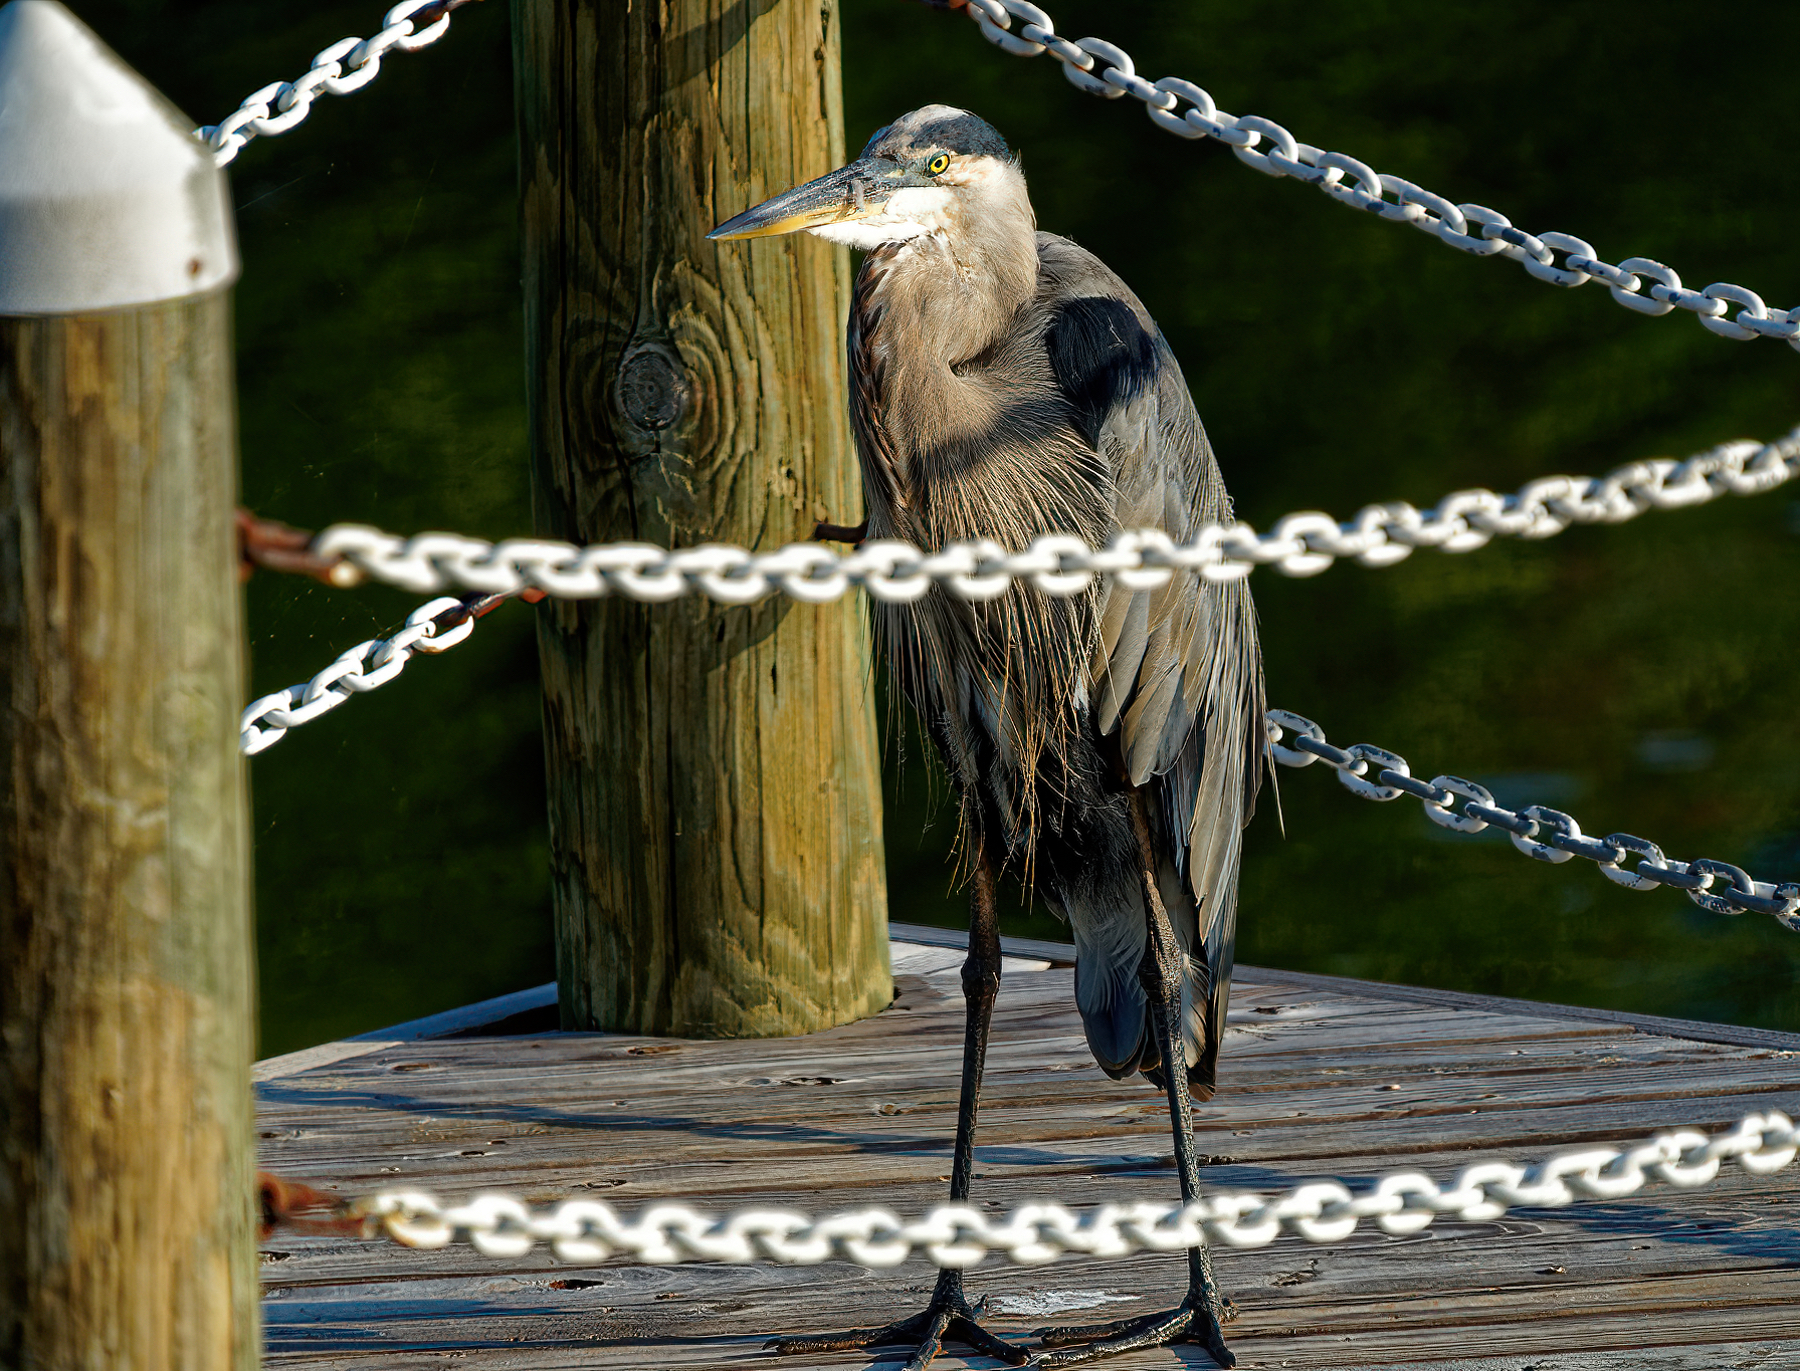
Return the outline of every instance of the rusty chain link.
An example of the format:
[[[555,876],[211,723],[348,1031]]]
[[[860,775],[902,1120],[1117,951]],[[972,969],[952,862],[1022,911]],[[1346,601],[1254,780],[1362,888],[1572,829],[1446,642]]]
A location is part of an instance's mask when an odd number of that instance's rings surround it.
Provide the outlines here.
[[[431,600],[412,612],[399,632],[390,637],[367,640],[348,649],[308,681],[259,698],[244,709],[240,722],[240,752],[246,756],[259,754],[284,737],[288,729],[320,717],[355,695],[375,689],[400,674],[414,653],[437,654],[467,639],[484,602],[498,597],[476,596],[463,599],[444,597]]]

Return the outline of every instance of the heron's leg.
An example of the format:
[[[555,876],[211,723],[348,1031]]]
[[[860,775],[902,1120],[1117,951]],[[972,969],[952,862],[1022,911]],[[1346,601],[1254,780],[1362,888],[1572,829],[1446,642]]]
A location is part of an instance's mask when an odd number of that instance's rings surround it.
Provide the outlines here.
[[[974,1162],[974,1142],[986,1051],[1000,979],[1001,962],[996,905],[997,873],[984,854],[976,862],[971,891],[969,949],[961,973],[966,1005],[965,1028],[957,1127],[950,1184],[951,1203],[968,1201]],[[1016,1366],[1026,1362],[1026,1353],[987,1331],[977,1322],[980,1309],[966,1300],[961,1269],[941,1269],[930,1301],[923,1312],[879,1328],[777,1339],[772,1345],[780,1353],[814,1353],[892,1344],[911,1345],[916,1349],[904,1371],[924,1371],[947,1340],[959,1342],[982,1354]]]
[[[1156,879],[1157,868],[1142,791],[1133,791],[1129,801],[1139,854],[1140,875],[1149,925],[1144,956],[1139,968],[1167,1095],[1183,1204],[1192,1202],[1199,1194],[1199,1168],[1193,1138],[1193,1116],[1183,1049],[1182,986],[1186,972],[1182,951],[1164,907]],[[1209,1249],[1203,1244],[1189,1250],[1189,1288],[1179,1307],[1165,1313],[1094,1326],[1044,1328],[1035,1334],[1045,1348],[1072,1345],[1069,1350],[1036,1354],[1031,1365],[1048,1367],[1071,1366],[1141,1348],[1179,1342],[1202,1344],[1220,1367],[1235,1367],[1236,1359],[1224,1342],[1221,1324],[1228,1316],[1213,1274]]]

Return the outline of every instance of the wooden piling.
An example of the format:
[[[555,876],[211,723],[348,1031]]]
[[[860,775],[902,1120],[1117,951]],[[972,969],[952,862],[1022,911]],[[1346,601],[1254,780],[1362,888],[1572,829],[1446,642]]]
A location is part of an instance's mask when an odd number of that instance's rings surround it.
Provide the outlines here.
[[[525,251],[525,299],[536,521],[542,534],[585,542],[634,538],[667,546],[720,540],[769,549],[808,536],[817,520],[854,525],[862,514],[846,420],[842,327],[851,283],[847,252],[807,237],[715,246],[703,235],[739,209],[838,166],[843,156],[836,0],[763,0],[723,7],[704,0],[522,0],[514,7]],[[864,606],[854,599],[820,608],[779,599],[742,609],[691,599],[651,607],[615,599],[539,610],[559,976],[565,1026],[701,1037],[771,1036],[809,1031],[870,1014],[889,1002],[879,784]]]
[[[235,722],[243,699],[240,605],[233,531],[236,461],[227,283],[237,274],[222,177],[184,119],[52,0],[17,0],[0,11],[0,1367],[244,1370],[258,1364],[251,1090],[253,979],[246,804]]]

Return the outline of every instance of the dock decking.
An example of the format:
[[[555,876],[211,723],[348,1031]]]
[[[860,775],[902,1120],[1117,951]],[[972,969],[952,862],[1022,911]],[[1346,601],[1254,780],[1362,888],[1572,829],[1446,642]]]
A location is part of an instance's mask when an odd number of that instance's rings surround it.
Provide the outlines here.
[[[767,1202],[818,1211],[874,1202],[913,1215],[945,1200],[962,1028],[958,934],[895,928],[896,1004],[878,1017],[800,1039],[700,1042],[589,1034],[427,1037],[432,1031],[480,1029],[479,1013],[298,1053],[258,1065],[262,1165],[351,1195],[403,1183],[452,1198],[501,1187],[537,1203],[594,1194],[627,1209],[667,1198],[718,1211]],[[1800,1035],[1688,1023],[1240,967],[1216,1100],[1196,1110],[1211,1184],[1272,1190],[1316,1178],[1366,1179],[1394,1169],[1423,1169],[1442,1180],[1476,1160],[1526,1161],[1575,1144],[1633,1141],[1675,1124],[1719,1128],[1754,1110],[1800,1111]],[[1438,1367],[1488,1371],[1673,1371],[1800,1367],[1800,1166],[1754,1180],[1733,1166],[1701,1191],[1655,1186],[1626,1201],[1511,1213],[1488,1224],[1441,1219],[1418,1236],[1394,1239],[1366,1226],[1350,1243],[1216,1250],[1218,1276],[1242,1312],[1226,1331],[1243,1367]],[[901,1350],[781,1359],[762,1349],[769,1335],[873,1325],[921,1306],[935,1270],[921,1259],[882,1273],[849,1266],[563,1266],[542,1247],[520,1260],[279,1234],[263,1245],[267,1365],[298,1368],[626,1368],[899,1366]],[[1142,1083],[1112,1083],[1091,1062],[1073,1009],[1068,948],[1010,941],[987,1073],[974,1202],[1002,1209],[1045,1197],[1076,1205],[1177,1195],[1162,1097]],[[992,1257],[969,1273],[970,1293],[989,1296],[989,1326],[1018,1340],[1042,1323],[1120,1318],[1172,1304],[1185,1278],[1177,1255],[1019,1267]],[[1212,1365],[1199,1348],[1178,1346],[1101,1363],[1117,1369]],[[504,1030],[528,1030],[550,996],[526,992],[487,1014]],[[937,1366],[997,1366],[950,1353]]]

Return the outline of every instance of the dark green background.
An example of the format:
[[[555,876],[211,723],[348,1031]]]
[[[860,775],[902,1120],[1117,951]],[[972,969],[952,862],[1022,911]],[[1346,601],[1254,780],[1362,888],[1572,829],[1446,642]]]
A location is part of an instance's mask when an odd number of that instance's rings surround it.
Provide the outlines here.
[[[1042,225],[1094,248],[1140,292],[1181,359],[1243,515],[1263,527],[1284,512],[1491,487],[1784,432],[1800,419],[1800,356],[1781,343],[1722,341],[1685,314],[1648,320],[1613,305],[1599,285],[1563,292],[1241,166],[1225,147],[1169,138],[1130,100],[1107,105],[1071,89],[1048,58],[1020,62],[988,47],[967,21],[891,0],[843,0],[845,92],[852,145],[899,111],[936,99],[982,112],[1020,148]],[[1505,801],[1569,807],[1592,833],[1626,829],[1778,879],[1800,878],[1800,746],[1795,739],[1800,507],[1784,492],[1452,557],[1427,552],[1385,572],[1343,566],[1309,582],[1257,575],[1272,702],[1314,716],[1338,742],[1373,741],[1411,757],[1416,770],[1489,779]],[[1800,11],[1790,5],[1580,2],[1547,7],[1447,6],[1425,0],[1061,3],[1060,28],[1115,39],[1156,75],[1187,75],[1235,114],[1257,113],[1455,199],[1493,205],[1526,229],[1576,232],[1612,260],[1637,254],[1672,263],[1690,285],[1735,280],[1780,305],[1800,303],[1791,57],[1800,50]],[[251,145],[232,170],[245,264],[238,305],[245,501],[308,528],[344,520],[499,537],[528,530],[508,13],[491,2],[461,11],[446,41],[389,65],[364,93],[321,103],[298,131]],[[278,1052],[550,979],[552,966],[531,610],[515,605],[483,622],[472,642],[295,734],[253,762],[264,1053]],[[1266,800],[1248,844],[1239,945],[1245,962],[1800,1029],[1800,940],[1763,916],[1712,917],[1671,891],[1623,892],[1584,863],[1552,868],[1522,858],[1499,836],[1443,836],[1412,805],[1355,801],[1321,768],[1281,774],[1285,839]],[[210,123],[338,37],[375,31],[377,5],[111,0],[76,9],[183,108]],[[346,593],[262,575],[248,589],[254,692],[302,681],[346,646],[395,626],[419,597],[374,587]],[[959,922],[946,862],[951,818],[912,746],[886,825],[894,918]],[[1669,770],[1645,744],[1674,733],[1693,769]],[[1056,932],[1021,910],[1014,931]]]

